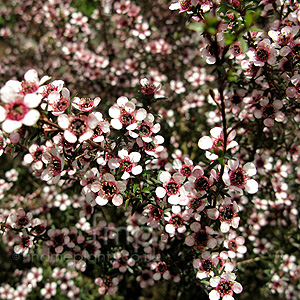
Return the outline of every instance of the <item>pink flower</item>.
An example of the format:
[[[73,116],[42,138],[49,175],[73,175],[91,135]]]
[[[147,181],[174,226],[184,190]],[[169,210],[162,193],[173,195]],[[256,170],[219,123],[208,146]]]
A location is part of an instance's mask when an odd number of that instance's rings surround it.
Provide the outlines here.
[[[120,168],[121,169],[123,173],[121,179],[126,180],[130,177],[130,173],[134,174],[132,175],[137,175],[141,173],[142,171],[142,166],[137,164],[140,160],[142,155],[138,152],[131,152],[130,155],[126,149],[123,149],[117,152],[120,159],[114,158],[110,159],[108,163],[108,166],[112,169]]]
[[[197,0],[178,0],[178,2],[172,3],[169,7],[170,10],[179,10],[180,13],[191,10],[194,4],[194,6],[196,6],[198,2]]]
[[[146,118],[147,114],[147,111],[143,108],[141,108],[136,111],[136,106],[134,102],[133,101],[129,101],[127,97],[121,97],[117,99],[117,103],[110,107],[109,112],[109,116],[112,118],[111,123],[112,127],[118,130],[123,129],[123,125],[127,130],[134,130],[136,129],[138,125],[137,121],[142,121]]]
[[[82,112],[86,112],[90,111],[97,106],[98,106],[101,100],[100,97],[96,97],[95,99],[85,98],[74,97],[72,104],[72,106],[81,111]]]
[[[154,84],[150,83],[148,79],[146,78],[144,78],[140,80],[141,87],[142,85],[141,92],[145,95],[151,95],[153,94],[161,88],[161,84],[158,84],[156,87]]]
[[[221,232],[226,233],[229,231],[231,225],[234,228],[238,228],[240,217],[238,217],[238,206],[236,202],[235,201],[231,202],[231,198],[227,197],[226,197],[221,201],[221,205],[219,207],[219,219],[221,223]]]
[[[120,192],[124,192],[126,189],[126,182],[122,181],[116,181],[114,176],[110,173],[106,173],[102,176],[101,181],[94,182],[91,186],[92,191],[94,192],[98,192],[98,195],[95,200],[98,205],[102,206],[106,205],[110,200],[115,206],[119,206],[123,204],[123,197],[120,193]]]
[[[243,289],[241,284],[235,281],[236,277],[234,273],[228,272],[224,272],[221,276],[217,276],[210,279],[210,287],[211,285],[215,289],[210,292],[209,295],[209,299],[212,300],[217,300],[221,298],[223,299],[221,300],[235,300],[232,296],[234,292],[238,294],[242,292]]]
[[[256,168],[254,164],[250,162],[245,164],[243,168],[239,167],[239,162],[236,158],[232,160],[229,160],[228,165],[225,165],[224,173],[222,178],[225,184],[231,189],[237,192],[242,195],[244,189],[251,194],[255,194],[258,190],[258,183],[254,179],[250,179],[250,177],[256,174]]]
[[[8,81],[5,86],[7,87],[4,92],[4,86],[0,91],[1,95],[1,99],[4,104],[3,106],[0,106],[0,122],[2,122],[2,128],[4,132],[10,133],[15,130],[21,127],[23,124],[27,126],[33,126],[39,120],[40,114],[38,110],[34,109],[36,107],[40,104],[42,97],[41,95],[33,94],[28,94],[24,96],[18,94],[14,87],[9,85]]]
[[[29,249],[33,247],[33,238],[30,236],[25,232],[21,233],[20,232],[19,240],[19,244],[15,246],[14,247],[14,252],[17,254],[23,253],[23,256],[26,256],[29,250]]]
[[[109,294],[109,295],[113,295],[116,293],[117,289],[118,288],[116,288],[119,282],[119,279],[115,277],[116,278],[112,278],[108,276],[104,277],[95,279],[95,284],[99,286],[98,291],[100,295]]]
[[[271,44],[270,40],[268,39],[264,39],[257,44],[256,49],[250,48],[252,49],[249,49],[247,54],[250,58],[250,62],[254,62],[254,65],[257,66],[261,67],[265,65],[265,63],[267,63],[271,65],[275,65],[279,52],[276,48],[277,44]]]
[[[93,130],[98,124],[98,120],[95,115],[91,114],[87,117],[84,115],[75,116],[63,114],[58,117],[58,124],[63,130],[64,128],[64,138],[70,143],[75,143],[78,141],[81,143],[86,140],[90,139],[93,135],[94,134]]]
[[[199,139],[198,144],[199,148],[204,150],[208,150],[206,152],[206,157],[210,160],[215,160],[219,158],[219,153],[220,151],[224,151],[224,140],[223,129],[220,127],[216,127],[210,130],[211,137],[209,136],[205,136]],[[236,134],[236,130],[232,130],[228,136],[227,139],[227,144],[226,148],[227,150],[235,147],[239,145],[238,144],[234,139]]]
[[[70,93],[68,89],[64,87],[65,88],[62,88],[61,94],[57,91],[52,91],[48,96],[48,101],[49,107],[48,105],[48,110],[51,111],[54,116],[59,116],[61,115],[69,108],[71,99],[70,98]]]
[[[163,198],[164,198],[166,194],[168,197],[168,202],[171,204],[176,205],[180,203],[180,196],[185,192],[182,186],[183,181],[184,182],[185,178],[182,174],[178,173],[173,174],[172,177],[169,172],[165,171],[163,171],[159,176],[159,180],[163,183],[163,187],[157,187],[156,190],[156,196],[162,199]]]

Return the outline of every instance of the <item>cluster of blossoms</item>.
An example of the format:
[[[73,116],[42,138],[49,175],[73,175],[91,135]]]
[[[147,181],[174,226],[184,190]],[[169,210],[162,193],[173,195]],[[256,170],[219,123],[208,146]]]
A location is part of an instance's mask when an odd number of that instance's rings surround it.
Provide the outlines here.
[[[0,230],[6,255],[23,261],[25,266],[15,271],[13,277],[23,278],[18,284],[5,283],[0,286],[0,299],[39,297],[49,299],[61,295],[70,299],[78,299],[81,291],[96,297],[121,293],[128,284],[138,286],[138,292],[164,280],[171,286],[178,286],[181,292],[206,290],[210,300],[230,300],[244,289],[236,279],[236,271],[242,263],[245,271],[248,264],[268,261],[270,267],[264,281],[271,292],[283,295],[288,299],[296,299],[299,292],[299,261],[294,254],[299,244],[296,236],[299,210],[297,189],[300,179],[298,136],[299,112],[299,59],[300,9],[263,0],[258,5],[261,10],[257,12],[254,3],[234,1],[197,1],[181,0],[171,4],[158,1],[149,15],[140,16],[142,5],[129,0],[103,1],[85,16],[68,2],[46,1],[34,10],[39,12],[31,16],[32,24],[43,24],[46,33],[36,46],[27,43],[26,49],[57,52],[54,59],[45,60],[44,69],[49,74],[63,74],[60,80],[53,80],[48,75],[39,79],[38,72],[27,65],[23,81],[9,80],[0,88],[0,156],[6,163],[0,184]],[[0,13],[21,17],[14,35],[11,26],[0,30],[0,35],[17,44],[18,37],[26,33],[26,12],[22,17],[19,11],[29,11],[34,1],[28,0],[16,7],[3,8]],[[10,57],[0,62],[6,76],[19,76],[24,69],[9,68]],[[191,31],[186,34],[177,33],[186,12],[189,16]],[[266,18],[262,32],[252,26],[260,16]],[[242,280],[246,297],[253,287],[248,285],[247,270]],[[282,230],[292,242],[290,247],[275,240],[283,241]],[[34,254],[47,259],[44,263],[35,260]],[[139,95],[129,90],[139,84]],[[29,269],[28,263],[36,264],[36,268]],[[103,33],[98,44],[97,32]],[[109,35],[116,38],[117,42],[107,39]],[[82,282],[90,282],[89,289]],[[39,40],[30,35],[28,40]],[[119,55],[124,49],[126,56]]]

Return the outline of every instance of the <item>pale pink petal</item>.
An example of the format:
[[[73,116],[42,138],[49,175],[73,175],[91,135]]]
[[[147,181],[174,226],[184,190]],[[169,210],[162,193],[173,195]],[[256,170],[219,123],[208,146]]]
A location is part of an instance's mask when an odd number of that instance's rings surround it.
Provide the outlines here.
[[[91,138],[93,135],[93,131],[89,130],[88,131],[79,137],[79,141],[80,143]]]
[[[209,136],[205,136],[201,138],[200,138],[198,142],[198,146],[200,149],[207,150],[211,148],[212,148],[213,144],[212,140]]]
[[[179,204],[180,198],[176,195],[171,195],[170,197],[169,195],[168,201],[170,204],[175,205]]]
[[[112,119],[111,122],[112,127],[118,130],[122,129],[123,125],[120,121],[121,120],[116,119]]]
[[[249,179],[245,185],[245,190],[250,194],[255,194],[258,190],[258,184],[255,180],[251,179],[250,180]]]
[[[256,167],[254,163],[250,162],[246,163],[243,167],[244,172],[245,171],[247,175],[252,176],[256,175]]]
[[[68,130],[67,129],[64,133],[64,138],[70,143],[74,143],[78,140],[77,139],[76,135],[75,135]]]
[[[227,233],[228,232],[230,228],[230,224],[226,223],[227,222],[222,222],[220,228],[222,233]]]
[[[63,115],[60,115],[57,119],[58,124],[61,128],[66,129],[69,127],[69,119],[67,115],[65,114],[61,114]]]
[[[232,289],[233,289],[234,292],[238,294],[242,292],[243,290],[243,288],[241,284],[237,282],[235,282]]]
[[[115,118],[115,119],[119,118],[120,114],[120,108],[117,106],[115,105],[109,108],[109,115],[111,118]]]
[[[35,109],[31,109],[25,116],[23,120],[22,119],[23,124],[27,125],[28,126],[33,126],[38,120],[40,116],[40,115],[39,111]]]
[[[166,190],[162,187],[157,187],[156,190],[156,196],[160,198],[163,198],[166,194]]]
[[[38,81],[38,74],[36,70],[32,69],[28,71],[27,71],[24,76],[24,79],[27,81],[35,82]]]
[[[22,122],[18,121],[10,120],[9,119],[5,120],[2,124],[2,130],[8,133],[10,133],[19,128],[22,126]]]
[[[123,199],[122,195],[118,194],[119,195],[115,195],[112,200],[112,202],[115,206],[119,206],[123,204]]]
[[[135,175],[136,175],[140,174],[143,170],[142,166],[138,165],[132,168],[132,174]]]
[[[107,204],[108,202],[108,200],[99,196],[97,196],[95,200],[98,205],[103,206]]]
[[[165,227],[166,232],[170,233],[171,234],[175,233],[175,227],[171,224],[167,224]]]
[[[24,96],[24,104],[30,108],[34,108],[38,106],[40,103],[42,99],[42,95],[34,94],[28,94]]]
[[[128,102],[128,98],[123,96],[122,96],[117,99],[117,103],[119,107],[124,107],[127,102]]]
[[[229,160],[228,163],[229,168],[234,171],[235,170],[237,169],[239,165],[239,161],[236,159],[231,159],[233,160]]]
[[[145,119],[147,115],[147,111],[143,108],[140,108],[137,112],[135,118],[137,119],[135,120],[141,121]]]
[[[5,111],[4,107],[0,106],[0,122],[3,122],[5,120],[6,116],[6,109]]]
[[[171,177],[170,173],[166,171],[162,171],[162,172],[159,176],[159,180],[164,183],[168,182],[169,180],[170,182]]]

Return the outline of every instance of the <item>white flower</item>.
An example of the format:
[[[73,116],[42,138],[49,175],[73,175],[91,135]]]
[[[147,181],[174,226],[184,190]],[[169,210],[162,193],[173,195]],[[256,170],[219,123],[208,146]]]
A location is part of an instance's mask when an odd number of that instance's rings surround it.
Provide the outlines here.
[[[239,160],[233,159],[228,161],[228,165],[225,166],[224,174],[222,178],[225,184],[231,189],[238,192],[242,196],[244,188],[249,194],[255,194],[258,190],[258,183],[254,179],[250,179],[250,177],[256,174],[256,169],[255,164],[250,162],[245,164],[243,168],[239,167]]]

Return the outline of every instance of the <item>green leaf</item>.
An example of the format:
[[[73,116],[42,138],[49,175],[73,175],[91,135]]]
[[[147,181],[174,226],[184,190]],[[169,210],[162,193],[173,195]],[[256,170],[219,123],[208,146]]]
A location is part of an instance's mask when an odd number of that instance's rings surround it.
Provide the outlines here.
[[[204,24],[202,23],[190,23],[187,27],[188,29],[198,32],[203,32],[204,30]]]
[[[134,194],[135,193],[139,187],[139,184],[137,183],[135,183],[133,189]]]
[[[130,200],[130,198],[128,198],[125,202],[125,209],[127,210]]]
[[[144,187],[142,190],[143,193],[150,193],[150,191],[148,187]]]

